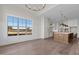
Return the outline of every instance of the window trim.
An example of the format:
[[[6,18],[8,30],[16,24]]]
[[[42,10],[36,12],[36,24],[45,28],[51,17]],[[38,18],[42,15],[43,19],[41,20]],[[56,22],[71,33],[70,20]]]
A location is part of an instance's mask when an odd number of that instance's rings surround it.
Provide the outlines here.
[[[10,35],[13,36],[22,36],[22,35],[19,34],[20,30],[19,32],[19,27],[25,27],[23,26],[19,26],[19,20],[22,19],[22,22],[24,20],[28,21],[26,20],[30,20],[32,22],[31,27],[28,28],[33,28],[32,24],[33,26],[33,24],[32,20],[28,19],[23,19],[25,18],[16,17],[19,18],[17,24],[18,22],[17,26],[11,26],[13,27],[17,27],[17,35]],[[25,30],[25,35],[23,33],[23,36],[24,36],[27,35],[29,35],[29,36],[32,35],[33,32],[32,31],[30,35],[28,33],[27,32],[27,25],[25,23],[26,32]],[[7,36],[9,36],[10,37],[8,33],[8,17],[9,17],[11,16],[7,16]],[[10,17],[14,17],[16,16],[12,16]],[[31,30],[33,31],[33,29]]]

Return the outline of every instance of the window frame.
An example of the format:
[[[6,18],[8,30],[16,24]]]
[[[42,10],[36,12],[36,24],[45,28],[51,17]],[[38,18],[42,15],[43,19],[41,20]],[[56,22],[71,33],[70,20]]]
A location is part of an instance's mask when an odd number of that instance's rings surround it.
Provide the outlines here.
[[[27,20],[30,20],[28,21],[32,22],[31,24],[31,27],[28,28],[32,28],[32,24],[33,22],[31,21],[33,20],[29,19],[26,19],[18,17],[12,16],[7,16],[7,34],[9,36],[22,36],[18,33],[20,33],[20,31],[19,27],[25,27],[25,34],[21,34],[24,35],[28,35],[27,32]],[[9,26],[8,23],[8,17],[18,18],[17,21],[17,26],[11,26],[13,27],[17,27],[17,35],[14,35],[10,34],[12,35],[8,34],[9,31],[8,26]],[[25,26],[19,26],[19,20],[22,19],[22,23],[24,19],[26,22],[25,21]],[[31,30],[31,34],[29,35],[32,35],[32,29]],[[15,21],[15,19],[12,20]],[[23,23],[22,25],[24,25]],[[13,22],[13,24],[14,24],[14,23]]]

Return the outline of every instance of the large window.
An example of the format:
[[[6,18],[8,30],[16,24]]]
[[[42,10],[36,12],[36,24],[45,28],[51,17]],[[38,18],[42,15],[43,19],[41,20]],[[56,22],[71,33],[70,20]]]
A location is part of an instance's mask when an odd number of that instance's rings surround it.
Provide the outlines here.
[[[32,26],[32,21],[31,20],[27,20],[27,35],[33,34],[30,32],[32,32],[32,28],[31,24]]]
[[[23,35],[32,35],[32,20],[25,19],[17,17],[11,16],[9,16],[7,17],[8,21],[8,36]]]

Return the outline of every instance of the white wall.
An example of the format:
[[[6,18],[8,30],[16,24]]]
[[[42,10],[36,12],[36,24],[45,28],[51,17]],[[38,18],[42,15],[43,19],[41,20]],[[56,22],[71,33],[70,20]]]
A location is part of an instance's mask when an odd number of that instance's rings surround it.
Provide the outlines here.
[[[45,16],[44,19],[44,38],[48,38],[49,36],[49,30],[48,32],[49,26],[48,28],[49,23],[47,18]]]
[[[50,28],[49,27],[50,23],[51,23],[49,19],[43,16],[41,18],[41,38],[47,38],[52,36],[52,34],[50,32]]]
[[[49,21],[51,20],[45,17],[44,20],[44,38],[46,38],[51,37],[53,33],[52,32],[52,28],[50,26],[51,22]]]
[[[0,16],[0,47],[1,45],[7,45],[7,44],[11,44],[11,43],[17,43],[17,42],[27,41],[27,40],[34,40],[34,39],[39,39],[40,38],[41,29],[40,28],[41,28],[41,25],[40,24],[41,24],[41,20],[40,20],[40,17],[33,17],[33,15],[30,15],[28,12],[25,13],[24,11],[21,10],[21,11],[20,10],[17,10],[16,9],[14,10],[8,7],[8,8],[7,7],[6,8],[2,8],[3,10],[2,11],[0,6],[0,14],[1,16]],[[8,15],[19,16],[19,17],[24,17],[24,18],[32,19],[33,22],[33,25],[32,26],[33,26],[32,35],[22,35],[22,36],[7,36],[7,17]],[[9,8],[9,9],[8,8]],[[18,9],[18,8],[17,8]]]
[[[2,37],[1,39],[2,35],[2,28],[1,30],[2,27],[2,23],[3,19],[2,21],[2,16],[3,12],[2,14],[2,8],[0,8],[0,35],[1,33],[0,38],[1,41]],[[0,5],[0,7],[1,7],[1,6]]]
[[[77,20],[77,31],[78,35],[77,35],[79,39],[79,20]]]
[[[41,38],[44,38],[44,16],[41,16]]]
[[[77,26],[77,19],[70,19],[68,20],[64,20],[63,22],[68,25],[71,26]]]

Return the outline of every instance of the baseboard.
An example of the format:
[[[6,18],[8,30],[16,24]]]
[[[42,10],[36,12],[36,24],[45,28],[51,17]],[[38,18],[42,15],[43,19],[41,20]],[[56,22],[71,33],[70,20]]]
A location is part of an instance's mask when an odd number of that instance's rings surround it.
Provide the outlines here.
[[[53,37],[49,37],[47,38],[43,38],[46,39],[51,39],[52,38],[53,40]]]
[[[52,35],[51,37],[43,38],[40,39],[51,39],[52,38],[53,39]]]
[[[12,43],[8,44],[0,45],[0,47],[12,45],[21,43],[29,41],[30,41],[34,40],[32,41],[36,40],[40,40],[42,38],[37,38],[39,39],[33,39],[24,41]]]
[[[24,41],[18,42],[16,42],[8,44],[0,45],[0,47],[3,46],[14,45],[15,44],[22,43],[28,41],[37,40],[42,39],[46,40],[44,39],[50,39],[54,37],[46,37],[48,38],[43,38],[33,39]]]

